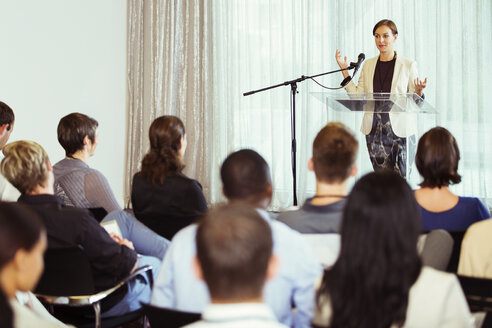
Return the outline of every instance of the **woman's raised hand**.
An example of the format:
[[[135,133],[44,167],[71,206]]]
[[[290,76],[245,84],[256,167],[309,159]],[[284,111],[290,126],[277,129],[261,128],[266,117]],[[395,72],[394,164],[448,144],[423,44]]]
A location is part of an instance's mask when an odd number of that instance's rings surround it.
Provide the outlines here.
[[[338,64],[341,70],[342,69],[348,67],[347,61],[347,57],[345,56],[343,61],[339,50],[337,48],[336,52],[336,56],[335,57]]]
[[[425,87],[426,87],[427,79],[426,77],[422,82],[419,78],[415,78],[414,81],[415,93],[419,95],[420,96],[422,96],[422,92]]]

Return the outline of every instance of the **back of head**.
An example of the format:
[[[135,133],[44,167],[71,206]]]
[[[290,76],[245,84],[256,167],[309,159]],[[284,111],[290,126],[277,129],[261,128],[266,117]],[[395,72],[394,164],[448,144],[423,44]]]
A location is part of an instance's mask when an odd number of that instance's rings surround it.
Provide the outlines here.
[[[58,125],[57,132],[58,140],[60,144],[64,149],[67,156],[71,156],[78,151],[84,149],[84,139],[87,135],[91,142],[95,142],[96,134],[96,130],[98,126],[98,122],[94,119],[84,114],[78,113],[71,113],[61,119]]]
[[[422,187],[430,187],[430,188],[446,186],[450,184],[455,184],[461,182],[461,176],[457,173],[460,156],[460,152],[456,140],[448,130],[442,127],[435,127],[426,132],[420,139],[418,145],[415,160],[416,166],[424,181],[419,185]]]
[[[44,186],[48,178],[48,163],[49,159],[47,154],[43,148],[37,143],[30,141],[17,141],[9,144],[4,147],[3,152],[5,156],[2,161],[0,167],[2,173],[12,185],[16,187],[22,194],[26,194],[32,192],[39,186]]]
[[[341,248],[339,258],[332,269],[325,274],[319,293],[320,298],[325,292],[330,297],[333,311],[331,327],[355,327],[366,326],[388,327],[392,324],[404,324],[408,300],[408,292],[420,273],[421,263],[416,249],[417,241],[420,231],[420,213],[412,192],[406,181],[393,171],[380,171],[363,176],[354,186],[348,198],[343,218],[341,232]]]
[[[253,150],[248,149],[244,149],[232,153],[225,159],[221,167],[221,178],[223,185],[223,191],[225,196],[231,201],[238,200],[248,202],[254,205],[258,202],[262,201],[265,197],[265,193],[268,187],[271,186],[271,180],[269,167],[263,157]]]
[[[358,146],[358,142],[354,135],[346,126],[339,122],[330,122],[318,133],[313,143],[313,160],[314,170],[317,180],[326,183],[340,183],[344,181],[348,178],[357,158]]]
[[[26,207],[18,203],[0,202],[0,270],[9,262],[13,259],[17,250],[22,249],[30,251],[40,239],[42,231],[44,231],[44,228],[38,216]]]
[[[18,250],[23,249],[29,253],[39,241],[44,230],[43,226],[39,218],[31,211],[19,203],[14,203],[0,202],[0,273],[5,267],[5,266],[13,260]],[[0,321],[1,327],[7,327],[12,326],[13,315],[5,293],[0,285]]]
[[[266,277],[267,268],[272,252],[273,243],[271,230],[269,225],[259,214],[256,210],[248,206],[235,204],[222,206],[211,210],[200,223],[196,234],[197,255],[203,274],[213,300],[229,301],[231,302],[261,298],[262,290]]]
[[[185,136],[185,130],[183,122],[177,116],[161,116],[154,120],[149,129],[150,151],[144,157],[142,161],[142,168],[141,172],[142,176],[155,185],[164,183],[165,177],[177,173],[181,173],[184,167],[181,160],[180,155],[181,141]]]
[[[0,273],[6,265],[13,260],[15,255],[19,249],[30,251],[40,239],[43,228],[40,220],[36,215],[20,204],[14,203],[0,202]],[[2,286],[0,286],[0,323],[1,327],[13,327],[13,314]]]
[[[12,124],[15,120],[15,117],[13,111],[8,105],[3,102],[0,101],[0,126],[4,124],[8,124],[8,130],[10,130]]]

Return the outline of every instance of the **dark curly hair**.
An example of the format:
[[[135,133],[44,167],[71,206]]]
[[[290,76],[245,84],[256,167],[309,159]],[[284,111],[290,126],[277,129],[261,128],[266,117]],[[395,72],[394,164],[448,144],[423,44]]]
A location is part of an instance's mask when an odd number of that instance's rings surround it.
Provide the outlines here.
[[[179,153],[181,146],[181,140],[185,135],[185,130],[183,122],[177,116],[162,116],[155,119],[152,123],[149,130],[150,151],[144,157],[142,161],[142,168],[140,173],[143,177],[154,185],[163,184],[166,177],[174,174],[181,173],[184,168],[184,165],[181,160]]]
[[[348,328],[355,327],[390,327],[393,323],[401,327],[406,319],[406,312],[408,304],[409,290],[419,276],[422,264],[417,252],[417,241],[420,231],[420,212],[410,187],[396,172],[383,170],[363,176],[354,186],[348,198],[343,217],[341,231],[341,248],[339,258],[332,268],[325,272],[317,297],[318,306],[326,306],[323,301],[329,299],[332,310],[331,322],[325,324],[331,328],[340,327]]]

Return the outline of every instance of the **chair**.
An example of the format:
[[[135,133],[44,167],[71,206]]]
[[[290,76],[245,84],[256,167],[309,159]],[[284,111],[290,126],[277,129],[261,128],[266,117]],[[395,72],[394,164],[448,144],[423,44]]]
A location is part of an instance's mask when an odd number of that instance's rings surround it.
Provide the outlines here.
[[[188,324],[198,321],[201,317],[201,313],[185,312],[166,308],[162,308],[151,305],[151,304],[142,303],[143,309],[145,315],[149,321],[151,327],[158,328],[160,327],[173,328],[181,327]]]
[[[100,223],[108,213],[105,209],[101,207],[96,207],[98,208],[88,208],[88,209],[96,220]]]
[[[456,273],[458,268],[459,258],[460,256],[461,246],[465,232],[466,231],[448,231],[453,239],[454,241],[453,248],[447,269],[446,270],[447,272]]]
[[[492,327],[492,317],[490,313],[492,312],[492,279],[478,278],[458,275],[458,278],[465,295],[471,312],[486,312],[487,314],[483,323],[482,327]]]
[[[48,305],[56,317],[62,321],[71,323],[78,327],[115,327],[125,323],[134,321],[143,316],[142,309],[118,316],[113,317],[101,318],[101,313],[110,308],[122,299],[126,293],[126,288],[122,288],[130,281],[139,275],[146,274],[152,285],[153,279],[151,266],[145,266],[137,269],[112,287],[102,291],[96,291],[89,261],[82,249],[78,247],[69,248],[48,249],[45,254],[45,269],[34,293],[42,302]],[[91,306],[94,311],[89,311]]]
[[[441,229],[436,229],[438,230],[433,230],[426,234],[422,249],[420,253],[421,255],[423,264],[431,267],[438,270],[445,271],[448,267],[453,250],[454,241],[449,232]]]
[[[315,255],[320,262],[325,268],[330,267],[335,263],[338,258],[340,250],[341,244],[341,239],[340,234],[336,233],[323,233],[321,234],[302,234],[302,236],[311,247]]]

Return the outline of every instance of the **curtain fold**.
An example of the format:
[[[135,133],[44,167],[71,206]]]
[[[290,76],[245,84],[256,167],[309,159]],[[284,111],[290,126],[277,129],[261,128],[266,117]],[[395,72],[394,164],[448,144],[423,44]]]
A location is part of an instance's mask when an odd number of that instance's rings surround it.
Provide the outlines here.
[[[207,199],[210,199],[209,177],[210,167],[208,159],[211,149],[209,124],[210,115],[213,111],[210,91],[211,85],[212,63],[210,59],[211,43],[210,13],[208,0],[178,1],[145,1],[129,0],[128,33],[128,92],[129,96],[128,117],[128,161],[126,170],[127,178],[125,189],[126,200],[130,200],[131,188],[131,178],[140,168],[141,161],[149,147],[148,130],[153,120],[162,115],[174,115],[180,117],[184,123],[188,142],[188,146],[184,161],[186,165],[185,174],[201,182]]]
[[[372,34],[373,25],[382,18],[392,19],[397,25],[399,32],[395,47],[399,55],[416,60],[421,78],[428,77],[428,86],[425,90],[426,100],[439,111],[431,121],[449,129],[457,139],[462,153],[459,170],[463,182],[451,188],[460,195],[492,199],[492,135],[489,131],[492,124],[492,101],[488,94],[488,86],[492,85],[491,65],[487,61],[492,49],[492,4],[490,0],[449,0],[397,2],[386,0],[357,1],[353,0],[202,0],[180,1],[163,0],[129,1],[128,24],[128,73],[129,95],[128,152],[128,177],[133,176],[148,146],[147,131],[151,121],[161,114],[176,114],[185,122],[189,146],[185,159],[188,175],[202,182],[207,200],[211,203],[222,201],[219,167],[229,152],[242,148],[253,148],[262,154],[271,166],[274,189],[273,210],[293,205],[290,153],[290,87],[281,87],[245,97],[244,92],[280,83],[306,75],[313,75],[338,68],[334,56],[337,48],[353,62],[362,51],[369,58],[378,55]],[[351,113],[336,113],[310,94],[324,90],[312,81],[307,80],[298,84],[296,115],[298,197],[300,203],[315,192],[315,175],[306,168],[315,134],[330,120],[341,120],[357,133],[360,145],[358,161],[359,176],[371,170],[364,137],[359,131],[361,118]],[[319,82],[329,86],[337,86],[342,80],[341,73],[320,78]],[[420,180],[414,166],[410,182],[415,188]],[[130,185],[129,181],[126,189],[129,196]]]

